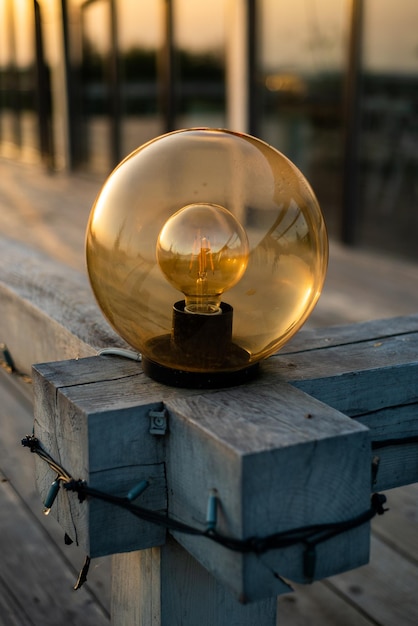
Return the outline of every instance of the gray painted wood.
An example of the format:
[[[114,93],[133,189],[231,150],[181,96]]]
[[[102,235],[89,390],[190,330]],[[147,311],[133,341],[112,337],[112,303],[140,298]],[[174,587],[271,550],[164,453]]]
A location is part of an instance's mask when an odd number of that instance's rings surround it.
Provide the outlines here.
[[[178,545],[173,539],[169,538],[163,548],[112,556],[112,568],[116,583],[112,597],[112,625],[117,626],[126,626],[131,623],[140,626],[212,626],[253,626],[257,624],[268,626],[276,626],[276,597],[250,604],[240,604],[233,593],[218,581],[189,554]]]
[[[189,391],[172,389],[158,384],[144,377],[138,364],[105,357],[42,364],[34,367],[35,432],[44,446],[75,477],[81,477],[91,485],[123,495],[128,490],[129,478],[142,479],[141,466],[145,467],[154,492],[163,498],[168,489],[168,513],[177,519],[204,528],[209,490],[217,490],[221,509],[219,530],[237,538],[266,535],[314,523],[343,521],[364,512],[369,507],[369,433],[364,427],[284,382],[261,379],[248,385],[220,391]],[[303,550],[300,546],[265,554],[260,558],[240,554],[188,535],[176,535],[177,540],[202,564],[243,599],[254,600],[289,590],[274,573],[299,582],[306,581],[303,569]],[[136,518],[130,529],[128,519],[117,534],[117,526],[106,506],[91,501],[86,505],[73,496],[68,502],[59,499],[56,506],[57,518],[66,530],[94,556],[148,547],[162,543],[160,534],[153,544],[147,533],[136,533]],[[369,531],[366,525],[319,545],[315,578],[321,578],[367,562]],[[148,410],[159,408],[163,403],[169,414],[169,433],[165,439],[149,435]],[[38,486],[44,497],[53,478],[42,462],[38,462]],[[150,471],[162,464],[167,485]]]
[[[39,295],[42,291],[44,276],[43,272],[33,271],[30,263],[25,266],[25,271],[20,274],[19,281],[35,284],[35,290],[19,294],[19,290],[14,285],[11,289],[9,284],[2,284],[2,302],[11,303],[4,319],[0,320],[0,328],[2,335],[13,341],[16,348],[12,351],[16,354],[22,353],[22,357],[19,361],[28,372],[31,362],[53,359],[82,356],[94,353],[94,349],[81,338],[86,330],[82,328],[84,314],[83,305],[78,306],[77,298],[74,298],[75,306],[69,301],[67,303],[63,297],[61,306],[56,308],[54,313],[55,317],[49,317],[47,298],[45,310],[43,306],[43,302]],[[294,338],[308,349],[310,341],[319,342],[320,338],[315,338],[316,332],[310,335],[308,331],[302,331]],[[56,273],[60,278],[54,285],[54,289],[65,294],[66,282],[66,274],[57,266]],[[24,304],[22,311],[28,306],[28,310],[21,317],[19,312],[16,323],[9,323],[9,317],[14,315],[22,303],[22,299]],[[109,332],[109,344],[112,340],[112,333],[106,329],[101,339],[94,345],[108,345],[107,333]],[[33,357],[35,348],[31,344],[31,338],[39,334],[43,341],[37,342],[36,351],[37,357]],[[395,320],[387,325],[393,328],[387,332],[397,333],[396,327],[401,332],[399,320]],[[401,464],[401,454],[394,454],[398,459],[397,466],[400,471],[399,476],[403,476]],[[339,334],[344,335],[343,329],[339,329],[334,332],[325,332],[324,335],[335,336]],[[410,328],[415,329],[416,316],[410,316],[409,321]],[[71,324],[76,320],[70,332],[67,331],[68,321],[65,316],[69,318]],[[360,325],[363,333],[367,331],[367,325]],[[375,323],[368,323],[370,329],[375,328]],[[95,324],[93,315],[92,321],[93,329]],[[49,342],[48,335],[51,330],[51,337]],[[411,455],[411,465],[415,456]]]
[[[5,476],[0,471],[0,524],[3,536],[0,572],[0,607],[2,611],[0,615],[0,624],[18,624],[54,626],[58,623],[79,626],[81,617],[85,626],[103,626],[108,623],[108,618],[99,605],[93,601],[87,587],[72,598],[72,607],[66,598],[72,591],[74,577],[66,566],[65,560],[53,544],[45,541],[43,529],[33,516],[27,516],[25,507]],[[27,579],[23,572],[27,568],[34,572],[31,586],[27,587]]]
[[[42,375],[43,365],[34,368],[33,380],[35,397],[41,400],[34,405],[34,431],[45,449],[76,479],[84,480],[93,488],[98,488],[113,495],[126,496],[131,488],[143,480],[149,481],[150,486],[141,497],[141,504],[154,510],[164,511],[167,507],[166,483],[162,439],[150,434],[149,410],[160,408],[160,402],[138,404],[116,410],[110,405],[105,409],[89,410],[85,404],[73,402],[68,396],[77,388],[77,371],[81,364],[81,386],[84,392],[88,385],[85,381],[85,360],[68,361],[70,368],[61,368],[56,385],[52,373],[60,370],[57,364],[47,364],[45,368],[52,376],[48,379]],[[52,513],[68,535],[92,557],[161,545],[165,539],[165,531],[157,526],[142,521],[122,509],[96,499],[80,502],[77,495],[61,489]],[[56,474],[37,457],[36,467],[36,480],[41,497],[44,501]],[[95,359],[85,359],[90,363],[102,362],[107,366],[108,360],[102,356]],[[113,394],[118,397],[119,382],[116,378]],[[122,378],[126,363],[122,361],[120,377]]]
[[[0,415],[0,467],[19,498],[18,506],[23,510],[22,516],[26,521],[21,527],[21,543],[25,545],[33,540],[38,542],[38,550],[42,552],[44,543],[51,544],[50,552],[58,556],[51,558],[49,576],[54,576],[54,582],[63,588],[64,593],[59,597],[64,606],[71,606],[72,590],[85,557],[85,552],[74,544],[65,546],[63,530],[52,516],[46,516],[42,514],[43,504],[34,482],[34,456],[19,444],[23,436],[33,431],[33,406],[31,401],[26,401],[22,394],[20,380],[0,367],[0,394],[1,398]],[[90,592],[91,601],[101,606],[103,613],[109,615],[110,611],[110,557],[95,559],[91,566],[90,574],[84,588]],[[39,570],[26,568],[19,571],[19,575],[24,579],[27,587],[32,587],[32,580],[40,578]],[[32,538],[26,527],[35,524],[41,531]],[[7,543],[7,524],[3,524],[0,545]],[[74,613],[80,615],[82,610],[78,604],[74,608]],[[11,513],[7,519],[9,524],[14,525],[14,517]],[[32,387],[26,381],[23,388]],[[56,615],[56,605],[51,612]],[[73,581],[69,586],[68,580]],[[57,623],[60,621],[58,613]]]

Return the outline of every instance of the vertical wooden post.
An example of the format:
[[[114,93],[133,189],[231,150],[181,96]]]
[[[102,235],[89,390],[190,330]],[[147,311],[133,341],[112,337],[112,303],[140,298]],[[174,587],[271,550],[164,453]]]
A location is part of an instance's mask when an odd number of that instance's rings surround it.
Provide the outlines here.
[[[240,604],[236,596],[224,585],[218,582],[215,578],[172,538],[168,537],[167,542],[163,547],[112,556],[112,593],[111,610],[112,626],[276,626],[277,599],[275,597],[249,604]]]

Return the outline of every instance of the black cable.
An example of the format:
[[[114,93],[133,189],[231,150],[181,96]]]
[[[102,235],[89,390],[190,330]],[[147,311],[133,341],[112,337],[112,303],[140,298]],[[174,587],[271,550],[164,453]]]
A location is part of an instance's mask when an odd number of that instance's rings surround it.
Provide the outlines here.
[[[57,480],[62,481],[64,488],[77,493],[81,502],[87,497],[97,498],[125,509],[141,519],[161,526],[171,531],[206,537],[231,550],[246,553],[250,552],[261,554],[269,550],[289,547],[298,544],[305,544],[310,551],[317,545],[341,533],[361,525],[369,521],[377,514],[381,514],[385,512],[383,505],[386,500],[385,496],[381,494],[373,494],[371,508],[363,513],[345,521],[333,523],[316,524],[275,533],[263,538],[253,537],[243,540],[223,535],[214,528],[199,529],[169,517],[165,514],[133,504],[128,498],[117,496],[89,487],[85,481],[73,479],[69,473],[63,468],[46,452],[42,448],[37,438],[32,435],[22,440],[22,444],[38,455],[57,473]]]

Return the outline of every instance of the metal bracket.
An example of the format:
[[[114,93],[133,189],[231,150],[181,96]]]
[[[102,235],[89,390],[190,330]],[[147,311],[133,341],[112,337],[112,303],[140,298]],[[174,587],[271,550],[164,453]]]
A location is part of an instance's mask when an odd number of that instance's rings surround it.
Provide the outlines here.
[[[160,436],[165,436],[167,429],[167,421],[168,415],[167,410],[164,408],[160,410],[149,410],[150,424],[150,434]]]

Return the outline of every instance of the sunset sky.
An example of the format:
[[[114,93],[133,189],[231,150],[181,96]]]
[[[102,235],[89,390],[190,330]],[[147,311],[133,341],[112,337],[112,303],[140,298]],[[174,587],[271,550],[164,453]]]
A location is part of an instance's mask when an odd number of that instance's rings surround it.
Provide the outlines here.
[[[344,62],[350,0],[259,0],[260,14],[260,55],[262,67],[267,71],[277,71],[283,68],[299,71],[340,68]],[[368,68],[380,71],[418,72],[418,0],[364,0],[365,13],[364,26],[364,62]],[[222,50],[232,28],[228,23],[228,3],[243,0],[212,0],[205,2],[194,0],[176,0],[174,4],[174,27],[176,43],[179,47],[197,51]],[[163,40],[162,0],[117,0],[119,40],[122,48],[128,48],[135,45],[145,47],[159,47]],[[15,35],[16,53],[21,64],[30,56],[30,48],[33,44],[31,23],[27,20],[33,0],[12,0],[19,19],[19,27]],[[99,2],[90,6],[88,12],[96,43],[105,42],[107,2]],[[5,9],[8,0],[0,0],[0,62],[4,62],[10,37]],[[40,0],[47,32],[50,12],[59,5],[53,0]],[[72,1],[81,4],[82,0]]]
[[[349,12],[350,0],[261,0],[262,60],[267,65],[290,64],[299,68],[312,69],[312,63],[330,66],[339,66],[342,62]],[[418,73],[418,0],[365,0],[365,34],[364,57],[368,66],[376,70],[399,70]],[[176,0],[174,14],[176,39],[179,46],[196,50],[221,49],[228,34],[227,14],[227,0],[211,0],[207,3],[194,0]],[[120,17],[120,29],[124,34],[124,42],[128,45],[140,40],[144,45],[154,46],[159,37],[159,26],[158,3],[153,0],[123,0],[124,10]],[[143,20],[134,21],[131,17],[137,10],[140,3]]]

